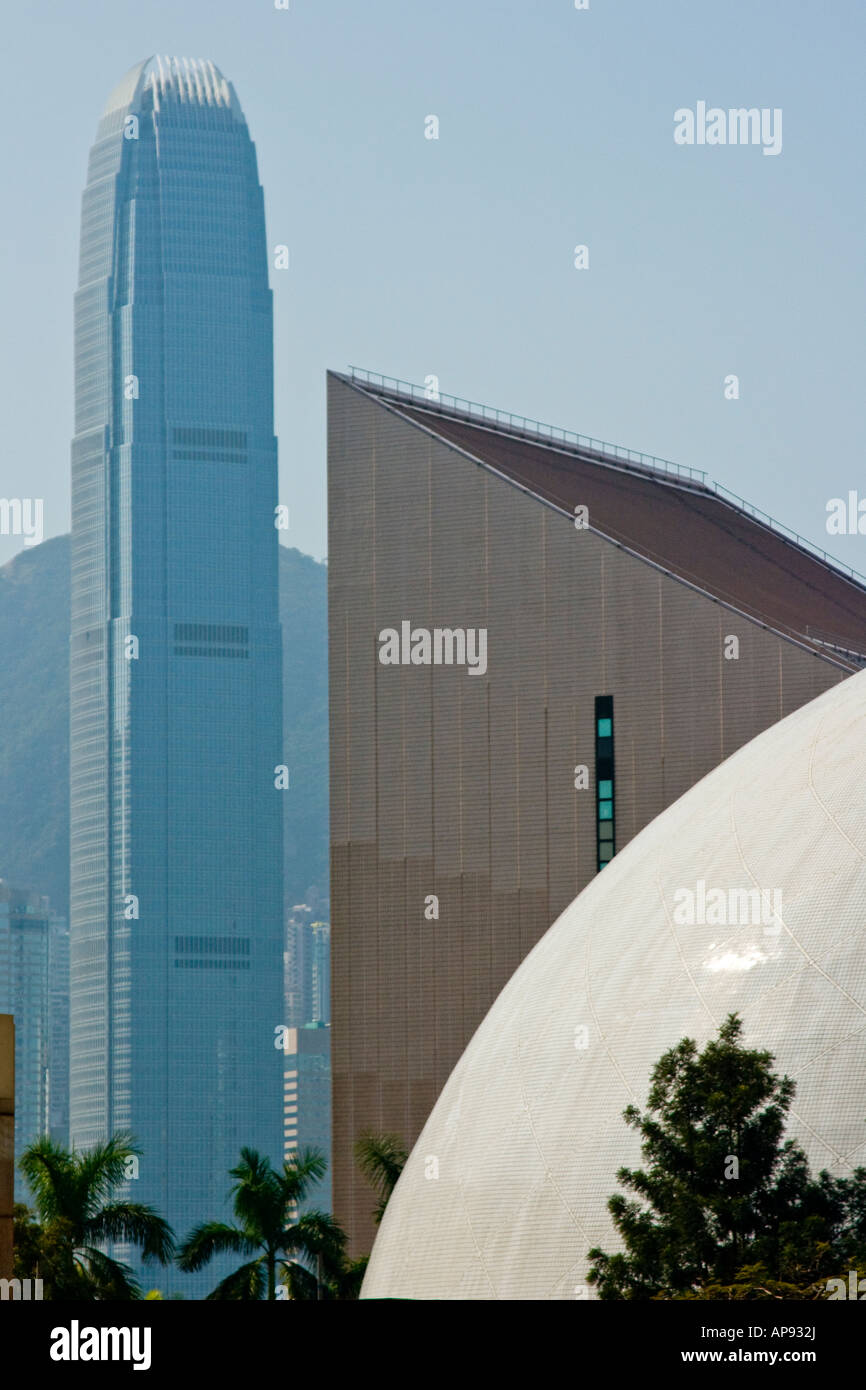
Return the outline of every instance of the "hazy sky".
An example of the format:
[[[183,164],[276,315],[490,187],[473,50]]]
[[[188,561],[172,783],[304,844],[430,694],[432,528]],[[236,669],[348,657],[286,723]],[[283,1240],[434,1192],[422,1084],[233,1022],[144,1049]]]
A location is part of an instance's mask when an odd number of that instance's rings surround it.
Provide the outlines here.
[[[88,151],[106,96],[128,67],[155,52],[211,58],[234,84],[256,143],[271,245],[289,245],[291,268],[270,273],[275,296],[276,427],[280,442],[281,500],[291,505],[290,543],[320,558],[326,554],[324,375],[351,363],[417,382],[434,372],[443,390],[695,466],[864,572],[866,538],[826,535],[826,501],[866,486],[863,462],[866,203],[862,149],[866,5],[854,0],[591,0],[588,12],[568,0],[291,0],[288,12],[268,0],[85,0],[62,5],[29,2],[4,9],[3,152],[3,458],[0,497],[44,497],[46,538],[69,528],[69,442],[72,429],[72,301],[77,269],[78,219]],[[720,107],[782,108],[782,151],[774,158],[757,147],[674,144],[674,111],[701,102]],[[0,562],[20,550],[22,538],[0,536]],[[724,377],[739,375],[740,400],[724,399]],[[589,270],[574,269],[575,245],[589,246]],[[439,140],[425,140],[425,117],[439,117]]]

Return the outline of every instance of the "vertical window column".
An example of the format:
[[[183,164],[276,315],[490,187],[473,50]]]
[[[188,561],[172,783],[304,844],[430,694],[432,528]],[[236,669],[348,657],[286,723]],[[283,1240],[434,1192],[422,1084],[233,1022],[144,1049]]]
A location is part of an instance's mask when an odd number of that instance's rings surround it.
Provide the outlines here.
[[[602,869],[615,854],[614,745],[613,736],[613,696],[597,696],[595,700],[596,809],[597,841],[597,869]]]

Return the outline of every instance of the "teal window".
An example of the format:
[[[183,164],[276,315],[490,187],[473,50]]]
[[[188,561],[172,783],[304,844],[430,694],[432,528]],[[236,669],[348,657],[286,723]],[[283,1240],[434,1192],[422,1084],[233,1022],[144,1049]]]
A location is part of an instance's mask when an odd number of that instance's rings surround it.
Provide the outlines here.
[[[595,702],[596,822],[597,866],[599,870],[607,864],[615,854],[615,785],[613,719],[613,696],[596,696]]]

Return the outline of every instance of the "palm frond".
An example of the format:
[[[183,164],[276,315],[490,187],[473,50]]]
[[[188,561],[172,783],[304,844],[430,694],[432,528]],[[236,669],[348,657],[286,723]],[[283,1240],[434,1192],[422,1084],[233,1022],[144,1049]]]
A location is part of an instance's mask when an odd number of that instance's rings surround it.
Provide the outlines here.
[[[76,1263],[83,1271],[94,1291],[93,1297],[100,1301],[115,1301],[137,1300],[141,1298],[141,1289],[129,1266],[108,1256],[105,1252],[93,1246],[80,1246],[76,1251]]]
[[[103,1204],[111,1199],[116,1188],[125,1180],[127,1159],[141,1155],[141,1149],[137,1147],[131,1134],[121,1131],[82,1153],[74,1155],[80,1187],[81,1202],[85,1205],[87,1217],[94,1216]]]
[[[408,1158],[408,1152],[398,1136],[391,1134],[377,1134],[369,1130],[361,1133],[356,1141],[354,1148],[356,1161],[363,1175],[373,1188],[379,1199],[373,1217],[378,1224],[381,1220],[386,1206]]]
[[[281,1182],[285,1206],[292,1206],[304,1200],[312,1186],[322,1178],[327,1170],[327,1161],[319,1149],[307,1147],[293,1156],[284,1164]]]
[[[263,1256],[240,1267],[220,1282],[213,1291],[206,1296],[207,1301],[257,1301],[262,1299],[265,1283],[265,1275],[263,1267]]]
[[[288,1290],[290,1301],[313,1301],[318,1299],[318,1281],[315,1274],[298,1262],[294,1261],[281,1261],[278,1266],[281,1281]]]
[[[149,1205],[123,1202],[105,1206],[87,1222],[87,1235],[94,1240],[112,1240],[128,1242],[141,1247],[142,1258],[146,1261],[157,1261],[164,1265],[171,1262],[174,1251],[174,1241],[172,1229]]]
[[[268,1176],[274,1172],[269,1158],[245,1145],[241,1150],[241,1158],[239,1163],[230,1170],[230,1176],[235,1179],[237,1185],[242,1185],[254,1187],[267,1180]]]
[[[32,1192],[39,1220],[42,1225],[62,1216],[75,1221],[78,1214],[74,1212],[77,1190],[75,1161],[69,1151],[52,1141],[47,1135],[36,1140],[27,1147],[19,1160],[18,1165]]]
[[[364,1255],[353,1261],[345,1261],[343,1267],[335,1277],[334,1282],[338,1300],[350,1301],[359,1299],[361,1287],[369,1260],[369,1255]]]
[[[220,1222],[205,1222],[196,1226],[177,1251],[176,1262],[179,1268],[186,1272],[196,1272],[211,1260],[215,1255],[225,1253],[250,1254],[258,1248],[258,1243],[242,1230]]]
[[[234,1211],[239,1223],[248,1234],[256,1236],[259,1243],[266,1244],[273,1241],[282,1224],[282,1212],[283,1204],[280,1178],[273,1169],[269,1159],[256,1151],[245,1147],[241,1151],[241,1162],[229,1172],[236,1182],[232,1190]]]
[[[330,1278],[343,1268],[347,1236],[331,1213],[319,1210],[310,1210],[300,1215],[295,1223],[282,1233],[279,1247],[284,1253],[300,1255],[312,1262],[321,1254],[325,1271]]]

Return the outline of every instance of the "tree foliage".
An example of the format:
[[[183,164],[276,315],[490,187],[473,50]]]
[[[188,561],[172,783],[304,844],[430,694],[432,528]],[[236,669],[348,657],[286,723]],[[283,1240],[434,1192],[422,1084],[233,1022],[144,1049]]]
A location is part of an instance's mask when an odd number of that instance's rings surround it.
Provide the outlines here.
[[[245,1146],[239,1164],[231,1170],[236,1225],[215,1221],[202,1223],[192,1231],[178,1252],[177,1262],[182,1271],[193,1272],[203,1268],[214,1256],[228,1253],[248,1257],[207,1296],[210,1300],[237,1301],[276,1300],[278,1283],[286,1288],[289,1299],[318,1298],[320,1293],[334,1297],[334,1288],[345,1274],[345,1234],[331,1215],[318,1209],[298,1214],[300,1203],[326,1170],[326,1162],[320,1151],[308,1148],[285,1163],[281,1171],[274,1170],[268,1158]]]
[[[373,1188],[378,1200],[373,1212],[375,1223],[380,1224],[388,1202],[405,1165],[408,1155],[407,1150],[398,1136],[391,1134],[378,1134],[371,1131],[363,1131],[356,1141],[354,1151],[358,1167]]]
[[[15,1233],[15,1267],[18,1277],[42,1278],[46,1297],[55,1300],[79,1300],[138,1299],[142,1293],[128,1266],[106,1254],[104,1246],[113,1241],[138,1245],[144,1260],[168,1264],[173,1256],[173,1235],[170,1227],[149,1205],[115,1200],[115,1191],[125,1180],[128,1159],[141,1153],[129,1134],[120,1133],[84,1152],[66,1149],[46,1136],[35,1141],[24,1152],[18,1164],[34,1196],[36,1222],[26,1207],[16,1209]]]
[[[783,1136],[795,1088],[790,1078],[774,1074],[772,1053],[742,1047],[740,1017],[731,1013],[701,1053],[692,1039],[684,1039],[662,1056],[653,1069],[646,1111],[629,1105],[623,1119],[640,1134],[643,1168],[618,1170],[617,1181],[633,1195],[613,1194],[607,1204],[625,1251],[611,1254],[597,1247],[588,1252],[592,1264],[588,1278],[603,1299],[699,1298],[804,1298],[826,1296],[826,1279],[866,1261],[866,1169],[857,1169],[850,1178],[835,1178],[825,1171],[813,1178],[803,1149]]]

